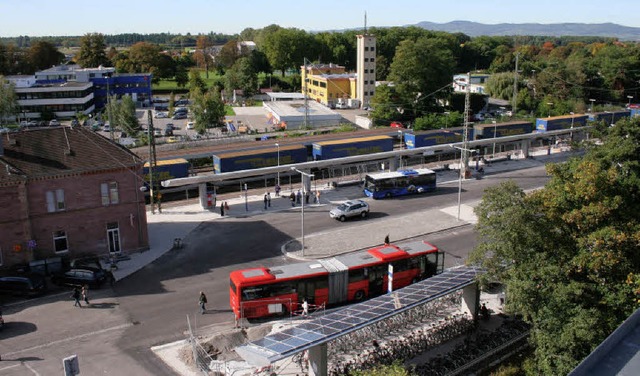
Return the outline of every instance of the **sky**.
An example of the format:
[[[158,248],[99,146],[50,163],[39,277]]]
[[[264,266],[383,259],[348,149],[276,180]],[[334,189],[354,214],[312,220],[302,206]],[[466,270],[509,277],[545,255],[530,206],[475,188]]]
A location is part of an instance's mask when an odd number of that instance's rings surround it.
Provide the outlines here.
[[[626,26],[640,27],[637,1],[625,0],[541,0],[531,1],[509,0],[324,0],[315,2],[286,0],[170,0],[117,0],[101,1],[23,0],[0,0],[0,37],[27,36],[77,36],[95,32],[104,34],[137,33],[143,34],[164,32],[186,34],[206,34],[211,33],[236,34],[247,28],[259,29],[271,24],[313,31],[350,29],[363,27],[365,11],[368,26],[407,26],[423,21],[442,23],[458,20],[470,21],[488,24],[509,23],[539,23],[544,24],[568,22],[585,23],[615,23]]]

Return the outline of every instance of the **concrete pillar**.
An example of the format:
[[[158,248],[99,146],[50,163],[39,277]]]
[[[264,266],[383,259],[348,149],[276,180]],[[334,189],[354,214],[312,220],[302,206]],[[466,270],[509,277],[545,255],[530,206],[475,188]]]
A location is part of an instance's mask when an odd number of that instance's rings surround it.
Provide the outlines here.
[[[304,191],[307,192],[311,192],[311,179],[312,181],[311,177],[303,174],[301,174],[302,176],[302,186],[304,187]],[[299,170],[302,171],[306,174],[310,174],[310,170],[308,169],[304,169],[306,170]]]
[[[479,304],[479,297],[480,299],[479,289],[477,283],[473,284],[465,287],[463,290],[461,306],[461,310],[465,313],[470,314],[475,321],[477,319]]]
[[[394,157],[393,158],[389,158],[387,161],[387,166],[388,164],[389,171],[396,171],[398,170],[399,162],[398,158]]]
[[[328,373],[327,368],[327,344],[325,343],[320,345],[313,347],[309,349],[309,376],[327,376]]]
[[[530,144],[530,140],[523,140],[522,143],[521,147],[523,156],[523,158],[528,158],[530,157],[529,152]]]
[[[202,183],[198,185],[199,199],[200,204],[203,209],[208,209],[207,204],[207,187],[206,183]]]

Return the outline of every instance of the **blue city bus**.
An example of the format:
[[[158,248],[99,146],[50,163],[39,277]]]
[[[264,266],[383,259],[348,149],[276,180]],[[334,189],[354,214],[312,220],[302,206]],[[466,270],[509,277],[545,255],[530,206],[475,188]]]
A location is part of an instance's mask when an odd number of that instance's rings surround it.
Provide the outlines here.
[[[396,196],[428,192],[436,190],[436,173],[429,169],[408,169],[406,170],[400,170],[393,172],[385,172],[370,174],[365,176],[364,191],[365,195],[374,199],[389,198]]]

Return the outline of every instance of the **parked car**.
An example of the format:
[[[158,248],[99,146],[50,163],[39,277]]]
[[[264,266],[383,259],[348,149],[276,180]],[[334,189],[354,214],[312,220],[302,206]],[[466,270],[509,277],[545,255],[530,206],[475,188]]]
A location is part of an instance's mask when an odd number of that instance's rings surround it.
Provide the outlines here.
[[[187,130],[191,130],[195,129],[195,122],[187,122],[186,128]]]
[[[174,120],[183,119],[187,119],[187,113],[181,112],[179,113],[174,114],[173,118]]]
[[[330,211],[330,217],[339,220],[343,222],[348,218],[359,216],[363,218],[367,217],[370,209],[368,204],[362,200],[350,200],[352,201],[347,201],[339,205],[335,208]]]
[[[30,297],[39,295],[45,292],[46,288],[46,283],[44,277],[36,274],[29,274],[27,275],[20,275],[4,276],[0,277],[0,294],[9,295]]]
[[[111,130],[110,124],[108,122],[104,124],[103,129],[104,132],[110,132]]]
[[[154,115],[155,118],[168,118],[168,113],[163,111],[156,111]]]
[[[91,268],[74,268],[62,273],[55,274],[51,277],[51,281],[56,285],[77,286],[88,285],[94,287],[100,287],[105,281],[107,277],[106,273],[103,269]]]
[[[171,124],[167,124],[164,130],[164,136],[173,136],[173,126]]]
[[[188,108],[186,107],[179,107],[174,109],[174,114],[179,113],[188,113]]]
[[[19,127],[33,127],[38,126],[38,122],[33,120],[29,120],[31,121],[21,121],[19,125],[21,126]]]
[[[399,128],[404,129],[404,127],[402,123],[398,122],[391,122],[390,127],[393,128]]]
[[[163,134],[162,129],[158,128],[154,128],[154,136],[159,137],[161,137]]]
[[[60,124],[60,122],[56,119],[51,119],[53,120],[49,121],[49,126],[59,126]]]

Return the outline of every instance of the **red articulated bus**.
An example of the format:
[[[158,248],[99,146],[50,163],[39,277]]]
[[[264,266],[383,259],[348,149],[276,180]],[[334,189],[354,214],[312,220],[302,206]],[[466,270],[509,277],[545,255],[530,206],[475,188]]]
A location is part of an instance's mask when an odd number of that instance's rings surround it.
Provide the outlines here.
[[[393,289],[398,289],[442,272],[444,263],[444,253],[439,251],[437,247],[423,241],[414,241],[396,245],[388,244],[370,249],[319,260],[267,268],[262,267],[233,271],[230,275],[230,304],[237,319],[244,318],[259,318],[274,315],[281,315],[300,310],[304,298],[310,304],[330,306],[349,302],[358,301],[383,294],[387,291],[389,265],[393,265]]]

